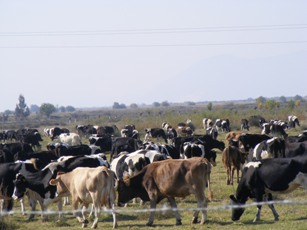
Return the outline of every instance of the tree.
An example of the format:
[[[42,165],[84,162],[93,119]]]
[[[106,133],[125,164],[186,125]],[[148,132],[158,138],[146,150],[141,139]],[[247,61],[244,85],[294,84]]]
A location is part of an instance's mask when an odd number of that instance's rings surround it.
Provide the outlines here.
[[[161,104],[161,106],[167,107],[171,105],[166,101],[163,101]]]
[[[113,107],[113,109],[126,109],[126,105],[124,104],[119,104],[118,102],[114,102]]]
[[[30,111],[34,113],[39,112],[40,109],[38,105],[31,105],[30,107]]]
[[[28,106],[26,105],[24,96],[23,95],[19,95],[19,99],[18,97],[19,102],[17,105],[16,103],[15,114],[16,119],[18,119],[22,120],[29,116],[30,115],[30,111]]]
[[[66,111],[67,112],[72,112],[76,111],[75,107],[74,107],[70,105],[68,105],[68,107],[67,105],[65,109]]]
[[[281,96],[279,99],[280,102],[282,103],[286,103],[287,101],[287,100],[285,96]]]
[[[304,101],[303,97],[299,95],[297,95],[292,99],[295,101],[299,101],[297,100]]]
[[[210,112],[211,111],[213,106],[211,101],[209,104],[208,102],[207,108]]]
[[[288,101],[288,106],[290,109],[294,109],[295,105],[295,102],[293,100],[289,100],[291,101]]]
[[[158,102],[154,102],[153,105],[155,107],[159,107],[161,104]]]
[[[47,116],[49,118],[52,113],[56,112],[56,107],[53,105],[49,103],[43,103],[40,107],[40,113],[43,115]]]
[[[135,109],[139,108],[137,107],[139,106],[135,103],[132,103],[130,106],[130,108]]]

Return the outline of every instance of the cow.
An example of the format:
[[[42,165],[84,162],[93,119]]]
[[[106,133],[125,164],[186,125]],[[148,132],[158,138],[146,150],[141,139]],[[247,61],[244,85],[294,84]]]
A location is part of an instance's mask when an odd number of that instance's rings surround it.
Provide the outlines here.
[[[112,151],[112,137],[110,135],[96,136],[98,135],[93,135],[89,137],[89,141],[90,145],[98,146],[102,152]]]
[[[113,126],[98,126],[96,130],[97,130],[97,135],[114,135],[117,131],[118,133],[118,129],[116,125],[111,125]]]
[[[138,142],[136,139],[129,137],[116,137],[112,139],[112,148],[110,156],[110,163],[113,159],[115,153],[116,154],[115,156],[121,152],[125,151],[129,152],[133,152],[137,150],[138,148]]]
[[[203,122],[203,126],[205,130],[208,128],[212,127],[213,125],[213,121],[212,120],[208,118],[204,118],[202,122]]]
[[[79,135],[80,134],[72,133],[63,133],[58,136],[60,142],[64,143],[71,146],[81,145],[82,143],[81,144],[81,139]]]
[[[234,140],[234,141],[238,141],[239,137],[244,133],[240,131],[230,131],[232,132],[228,132],[225,136],[225,140],[229,142],[229,141]]]
[[[289,116],[288,117],[288,123],[289,121],[288,126],[290,128],[295,128],[297,124],[299,126],[300,126],[299,119],[298,120],[297,116],[291,115]]]
[[[77,125],[76,128],[77,132],[80,136],[84,136],[88,137],[94,134],[97,134],[97,130],[96,127],[95,127],[92,125]]]
[[[165,142],[167,145],[167,139],[165,131],[161,128],[146,128],[145,131],[146,135],[145,133],[144,141],[149,141],[151,137],[152,138],[157,138],[158,142],[159,141],[161,137]]]
[[[212,138],[216,140],[218,135],[218,129],[217,131],[216,127],[208,127],[206,130],[206,134],[211,136]]]
[[[82,209],[82,217],[80,212],[77,211],[79,201],[84,207],[88,207],[89,203],[93,203],[94,209],[94,214],[95,218],[91,228],[97,228],[99,214],[102,206],[107,206],[112,210],[113,224],[113,228],[117,228],[117,223],[116,216],[114,211],[116,195],[115,192],[115,176],[113,172],[104,166],[102,166],[95,168],[79,167],[68,173],[59,175],[54,179],[50,180],[50,185],[56,186],[58,194],[63,195],[71,194],[72,198],[73,213],[77,218],[80,223],[82,223],[82,227],[86,227],[88,223],[84,213],[84,209]]]
[[[244,211],[244,207],[237,207],[237,206],[244,205],[249,198],[255,199],[257,203],[263,201],[265,195],[270,203],[273,199],[271,194],[289,193],[301,186],[305,189],[307,189],[307,156],[300,156],[293,158],[276,158],[266,159],[255,162],[251,162],[245,165],[241,179],[236,190],[236,195],[230,195],[231,204],[236,206],[232,208],[232,215],[231,219],[235,221],[239,220]],[[254,219],[254,222],[260,220],[261,209],[262,205],[258,203],[257,207],[257,213]],[[272,203],[268,204],[273,213],[275,221],[279,220],[279,216]]]
[[[59,218],[61,218],[62,204],[59,199],[55,195],[56,189],[48,184],[51,179],[55,178],[58,172],[62,172],[67,173],[78,167],[95,167],[102,166],[109,167],[109,163],[98,155],[91,155],[89,156],[66,156],[64,160],[63,157],[58,159],[59,160],[51,163],[38,172],[34,166],[35,165],[25,164],[25,170],[19,170],[15,173],[11,171],[9,172],[14,176],[17,174],[14,184],[9,184],[15,189],[12,189],[14,199],[21,199],[25,194],[30,193],[32,211],[35,211],[36,204],[36,200],[38,201],[42,210],[42,215],[44,219],[44,213],[48,205],[52,202],[58,202]],[[28,219],[33,219],[34,215],[33,213]],[[13,180],[10,182],[13,183]],[[6,177],[10,178],[9,176]],[[0,177],[1,180],[1,174]]]
[[[258,115],[253,115],[251,116],[250,116],[248,120],[249,122],[249,124],[250,126],[259,127],[261,128],[263,123],[266,123],[265,117],[264,119],[262,116]]]
[[[240,149],[244,149],[245,152],[249,152],[249,149],[254,149],[256,145],[262,141],[272,138],[267,135],[263,134],[249,134],[245,133],[247,134],[241,134],[238,139],[239,143],[239,147]]]
[[[143,144],[143,148],[146,150],[156,150],[165,155],[167,158],[178,159],[180,158],[180,152],[172,145],[167,144],[165,145],[158,144],[151,142],[147,142]]]
[[[223,132],[229,132],[231,131],[230,124],[230,123],[229,119],[216,119],[215,123],[215,127],[216,127],[218,131],[219,129]]]
[[[69,134],[71,132],[66,128],[54,127],[52,130],[51,136],[51,140],[53,140],[61,134],[65,133]]]
[[[198,209],[201,209],[202,215],[200,223],[203,224],[207,219],[207,214],[206,210],[207,204],[204,192],[207,184],[209,193],[208,194],[210,200],[212,197],[212,192],[210,186],[210,181],[211,165],[205,158],[196,157],[185,160],[181,159],[170,159],[152,163],[144,167],[141,172],[131,177],[124,180],[119,180],[117,189],[118,193],[118,205],[125,203],[134,198],[139,197],[145,201],[150,201],[151,212],[146,226],[153,226],[156,204],[166,197],[175,211],[176,225],[181,225],[181,219],[177,209],[175,197],[186,197],[187,195],[194,194],[196,198]],[[197,223],[199,210],[195,211],[192,219],[192,223]]]
[[[239,150],[239,148],[233,146],[229,146],[225,148],[222,153],[222,162],[226,170],[227,176],[227,185],[233,185],[234,177],[234,173],[236,170],[237,174],[237,183],[239,183],[239,175],[241,168],[241,167],[245,162],[246,158],[244,153]]]
[[[241,131],[249,131],[249,124],[248,120],[244,118],[245,119],[241,119]]]
[[[180,136],[185,137],[189,137],[193,135],[193,130],[189,127],[183,126],[179,126],[176,130],[177,135]]]
[[[264,122],[263,127],[261,134],[265,134],[268,135],[270,134],[271,136],[278,137],[282,137],[284,138],[288,136],[284,129],[285,128],[281,125],[279,124],[265,123]]]
[[[273,138],[266,140],[265,140],[261,142],[256,145],[253,151],[253,158],[254,160],[258,160],[268,158],[272,158],[285,157],[285,148],[286,148],[285,144],[285,140],[282,139],[277,137],[273,137]]]

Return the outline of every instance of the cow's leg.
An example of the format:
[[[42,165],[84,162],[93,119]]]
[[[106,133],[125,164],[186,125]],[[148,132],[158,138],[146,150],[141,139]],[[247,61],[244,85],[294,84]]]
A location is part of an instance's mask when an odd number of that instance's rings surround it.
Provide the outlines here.
[[[236,168],[237,174],[237,182],[239,185],[239,179],[240,169],[238,168]]]
[[[100,205],[98,201],[99,200],[93,202],[94,210],[94,214],[95,218],[93,223],[91,227],[93,230],[93,228],[97,228],[98,221],[100,212]]]
[[[257,212],[255,217],[253,221],[254,222],[261,220],[260,219],[260,217],[262,205],[257,205]]]
[[[202,213],[202,216],[200,224],[204,224],[207,219],[207,212],[206,207],[207,209],[207,204],[204,192],[203,191],[200,187],[199,189],[196,188],[199,192],[195,194],[196,199],[197,201],[197,205],[198,209],[200,209]],[[193,216],[192,223],[197,223],[199,211],[200,210],[196,211],[195,211]]]
[[[177,209],[177,205],[175,200],[176,199],[172,197],[168,197],[168,201],[169,201],[171,206],[173,209],[175,213],[176,223],[176,225],[182,225],[181,218],[181,217]]]
[[[34,219],[34,213],[36,209],[36,207],[37,201],[28,197],[28,201],[31,208],[31,213],[28,218],[28,219],[26,220],[31,221]],[[42,212],[42,214],[41,215],[43,219],[43,210],[44,208],[42,203],[40,203],[41,208]]]
[[[62,219],[63,215],[62,210],[63,208],[63,204],[62,199],[59,199],[58,203],[57,203],[59,214],[58,218],[58,222]]]
[[[231,174],[231,179],[230,184],[233,185],[234,177],[234,175],[235,167],[232,167]]]
[[[231,171],[231,167],[227,167],[227,185],[230,185],[230,177]]]
[[[82,215],[80,211],[78,211],[78,200],[76,198],[72,198],[72,202],[73,214],[77,219],[79,223],[83,223],[84,221],[82,217]]]
[[[113,229],[115,229],[117,226],[117,222],[115,210],[115,204],[114,203],[109,205],[110,207],[111,210],[112,208],[113,225]]]
[[[87,225],[89,222],[86,216],[87,208],[88,210],[88,205],[87,203],[83,203],[81,206],[81,212],[83,221],[82,222],[82,228],[88,227],[87,226]]]
[[[146,225],[148,226],[152,226],[153,225],[155,212],[154,210],[156,209],[156,200],[152,199],[151,198],[150,205],[151,209],[148,221]]]
[[[20,200],[21,211],[23,216],[25,216],[26,215],[25,210],[24,200],[22,197]]]
[[[274,220],[277,221],[279,220],[279,216],[273,204],[270,204],[268,205],[270,209],[271,209],[274,216]],[[266,200],[270,201],[274,200],[272,198],[272,194],[268,194],[268,199]]]
[[[69,198],[70,197],[66,196],[62,199],[64,199],[63,205],[65,206],[70,204],[69,199]]]

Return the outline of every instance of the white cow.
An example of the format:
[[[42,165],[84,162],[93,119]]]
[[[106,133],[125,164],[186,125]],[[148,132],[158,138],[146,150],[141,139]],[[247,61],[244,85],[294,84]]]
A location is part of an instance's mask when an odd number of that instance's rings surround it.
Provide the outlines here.
[[[63,133],[59,135],[59,141],[68,145],[71,146],[81,145],[81,139],[79,135],[75,133]]]

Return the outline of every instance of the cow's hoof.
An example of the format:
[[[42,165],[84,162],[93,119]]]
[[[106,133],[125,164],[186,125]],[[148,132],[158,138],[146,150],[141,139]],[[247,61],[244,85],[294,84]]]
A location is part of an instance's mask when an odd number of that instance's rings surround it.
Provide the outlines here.
[[[182,224],[181,220],[176,220],[176,225],[179,226],[177,225],[182,225]]]
[[[197,217],[193,217],[191,223],[194,224],[198,223],[198,218]]]

